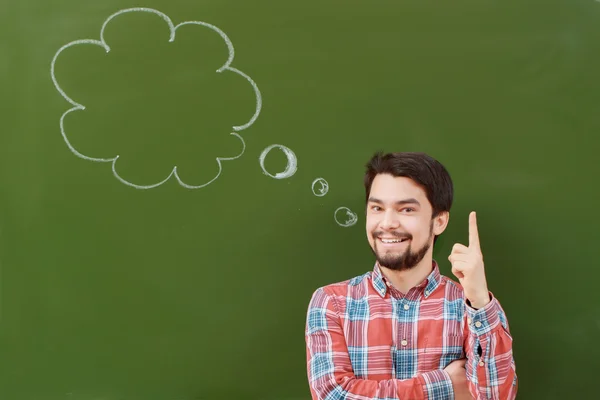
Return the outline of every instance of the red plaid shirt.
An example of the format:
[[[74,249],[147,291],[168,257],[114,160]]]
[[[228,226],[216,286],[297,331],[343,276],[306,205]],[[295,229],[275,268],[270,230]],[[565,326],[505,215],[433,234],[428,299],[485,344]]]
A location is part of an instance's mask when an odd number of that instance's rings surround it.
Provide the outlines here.
[[[387,281],[376,264],[374,270],[349,280],[319,288],[314,292],[308,308],[305,337],[306,341],[308,377],[312,398],[321,400],[412,399],[455,399],[450,377],[443,369],[454,360],[467,357],[465,368],[471,394],[477,400],[488,399],[513,400],[517,392],[517,379],[512,350],[512,341],[506,316],[498,300],[490,293],[491,302],[481,309],[475,310],[466,303],[461,285],[440,274],[438,266],[434,260],[432,273],[420,284],[403,295]]]

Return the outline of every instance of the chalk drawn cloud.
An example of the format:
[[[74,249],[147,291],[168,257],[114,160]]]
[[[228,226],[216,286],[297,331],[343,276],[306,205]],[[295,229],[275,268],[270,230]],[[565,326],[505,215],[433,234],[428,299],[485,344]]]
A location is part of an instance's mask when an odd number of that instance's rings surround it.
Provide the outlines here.
[[[214,25],[200,21],[186,21],[175,25],[169,17],[163,13],[154,9],[153,8],[130,8],[121,10],[109,16],[102,25],[100,33],[100,40],[90,39],[75,40],[62,46],[56,53],[51,62],[51,74],[52,80],[57,90],[73,107],[64,112],[60,118],[60,131],[65,142],[72,153],[85,160],[97,162],[111,163],[114,176],[124,184],[137,189],[149,189],[157,187],[174,177],[180,185],[188,189],[194,189],[203,188],[218,179],[222,171],[222,162],[236,159],[242,156],[245,150],[245,143],[241,136],[237,133],[251,126],[259,116],[262,105],[262,98],[257,85],[247,74],[231,66],[235,55],[233,44],[225,33]],[[70,47],[82,45],[88,45],[101,46],[108,54],[112,49],[104,38],[104,33],[107,26],[113,19],[120,15],[134,12],[150,13],[162,18],[169,26],[169,42],[175,42],[177,29],[186,25],[198,25],[212,30],[220,35],[228,49],[228,60],[215,72],[219,73],[230,71],[244,78],[251,86],[255,94],[255,110],[252,116],[246,123],[232,127],[233,131],[232,135],[242,142],[242,150],[238,155],[231,157],[217,157],[218,172],[214,178],[200,185],[192,185],[185,183],[179,176],[175,165],[166,178],[157,183],[149,185],[139,185],[129,181],[120,176],[116,167],[119,155],[109,158],[96,158],[85,155],[78,151],[70,142],[64,127],[64,121],[67,115],[73,112],[87,109],[83,104],[77,102],[67,95],[58,83],[55,73],[55,64],[61,53]]]

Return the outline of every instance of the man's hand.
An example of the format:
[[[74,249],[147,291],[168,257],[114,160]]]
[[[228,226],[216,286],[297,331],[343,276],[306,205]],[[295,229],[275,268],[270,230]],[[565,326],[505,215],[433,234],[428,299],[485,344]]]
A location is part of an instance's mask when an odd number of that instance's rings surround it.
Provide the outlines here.
[[[444,369],[449,375],[451,379],[454,393],[454,400],[472,400],[473,398],[469,392],[468,383],[466,376],[465,363],[466,359],[460,359],[453,361],[447,366]]]
[[[449,259],[452,265],[452,272],[459,280],[463,288],[465,296],[469,301],[472,308],[482,308],[490,302],[484,268],[483,258],[480,245],[476,217],[476,212],[471,212],[469,216],[469,247],[457,243],[453,247]]]

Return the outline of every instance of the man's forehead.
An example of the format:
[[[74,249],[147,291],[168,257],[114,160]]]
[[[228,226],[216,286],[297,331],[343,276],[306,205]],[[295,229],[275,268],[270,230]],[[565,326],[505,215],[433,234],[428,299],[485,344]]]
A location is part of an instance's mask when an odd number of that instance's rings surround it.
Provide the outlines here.
[[[387,205],[406,204],[408,203],[428,208],[430,205],[427,196],[423,188],[411,179],[406,177],[395,177],[391,175],[382,175],[377,176],[373,182],[368,201]]]
[[[374,191],[389,193],[389,194],[398,193],[398,195],[409,194],[412,196],[420,195],[419,196],[427,197],[423,188],[413,180],[407,177],[397,177],[387,174],[381,174],[376,176],[372,184],[371,193]]]

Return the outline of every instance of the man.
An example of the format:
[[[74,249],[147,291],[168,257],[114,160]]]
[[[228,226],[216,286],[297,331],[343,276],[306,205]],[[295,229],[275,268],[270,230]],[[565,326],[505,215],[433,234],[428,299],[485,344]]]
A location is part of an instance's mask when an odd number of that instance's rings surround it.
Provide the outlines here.
[[[517,392],[517,379],[512,350],[512,341],[506,316],[499,302],[487,287],[475,213],[469,215],[469,245],[455,244],[449,257],[457,282],[441,275],[437,263],[433,258],[433,246],[437,238],[446,228],[453,199],[453,184],[448,172],[438,161],[423,153],[376,153],[366,166],[365,185],[367,202],[366,215],[366,231],[369,244],[376,258],[374,269],[358,277],[318,288],[310,300],[306,324],[307,370],[312,398],[321,400],[412,399],[486,399],[513,400]]]

